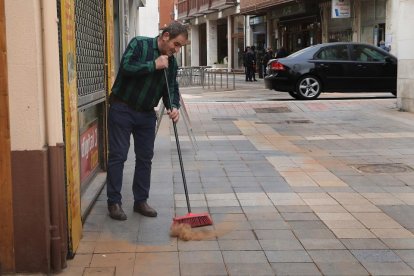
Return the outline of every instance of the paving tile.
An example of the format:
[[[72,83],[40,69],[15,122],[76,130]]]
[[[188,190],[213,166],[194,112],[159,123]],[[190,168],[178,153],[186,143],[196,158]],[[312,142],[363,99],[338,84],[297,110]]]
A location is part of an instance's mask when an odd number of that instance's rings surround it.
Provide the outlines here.
[[[281,239],[295,239],[295,236],[291,230],[255,230],[255,233],[258,239],[261,240]]]
[[[179,252],[179,258],[180,264],[208,264],[206,263],[213,264],[219,264],[223,263],[223,260],[222,255],[220,251],[193,251],[189,252]]]
[[[256,240],[256,238],[253,232],[254,231],[250,231],[242,230],[240,231],[232,231],[218,238],[220,240]]]
[[[313,205],[309,207],[316,213],[346,213],[347,211],[345,208],[338,204],[339,205]]]
[[[286,221],[290,221],[295,220],[293,221],[300,220],[319,220],[319,218],[313,213],[281,213],[281,214]]]
[[[368,263],[363,263],[363,266],[373,275],[393,275],[391,276],[400,275],[414,275],[414,270],[406,264],[401,262],[391,263],[380,263],[376,262],[372,263],[366,262]]]
[[[226,276],[228,275],[225,265],[223,264],[225,263],[180,263],[180,275],[183,276],[206,275],[205,276],[209,275]],[[157,274],[160,275],[166,275],[164,274]],[[154,275],[156,274],[151,274]]]
[[[397,229],[371,229],[371,232],[374,233],[377,237],[382,238],[414,238],[414,234],[409,231],[409,230],[403,228],[399,228]]]
[[[135,260],[135,253],[112,253],[110,254],[94,254],[92,258],[92,260],[90,264],[90,267],[109,267],[124,268],[133,269]]]
[[[300,239],[335,239],[335,236],[330,230],[326,229],[295,229],[294,232],[296,236]]]
[[[356,219],[349,213],[347,212],[345,213],[317,213],[317,215],[320,219],[324,221],[329,220],[342,220],[351,221]]]
[[[365,229],[365,226],[358,221],[359,220],[353,219],[355,220],[324,220],[324,223],[331,229]]]
[[[83,254],[77,253],[73,259],[67,261],[68,268],[69,267],[89,267],[90,264],[92,259],[93,254]]]
[[[265,255],[263,251],[223,251],[222,254],[223,254],[224,262],[227,264],[232,264],[230,263],[236,264],[240,263],[251,264],[262,264],[267,263],[267,260]]]
[[[289,212],[298,213],[313,212],[313,211],[309,206],[301,205],[278,205],[280,206],[276,206],[278,211],[281,213],[291,213]]]
[[[327,229],[327,227],[322,221],[316,220],[318,221],[289,221],[288,223],[292,228],[293,229]]]
[[[83,276],[97,276],[101,275],[106,276],[113,276],[117,274],[115,274],[116,268],[114,267],[88,267],[84,269]]]
[[[351,250],[352,254],[362,263],[369,262],[369,263],[378,262],[388,263],[393,262],[402,262],[402,261],[397,254],[396,254],[391,250]]]
[[[219,250],[219,246],[217,241],[215,240],[194,241],[180,241],[179,239],[178,244],[178,250],[181,251],[204,251],[206,250],[215,251]]]
[[[252,227],[252,229],[257,230],[264,230],[283,229],[290,229],[290,227],[285,221],[281,220],[256,220],[250,220],[250,223]]]
[[[354,218],[355,217],[368,228],[384,228],[382,229],[391,228],[401,228],[401,225],[399,224],[387,215],[383,213],[353,213]]]
[[[134,267],[134,275],[180,275],[179,271],[178,252],[160,252],[156,253],[136,253],[136,259]]]
[[[261,246],[257,240],[220,240],[218,241],[220,250],[225,251],[254,251],[261,250]]]
[[[343,206],[348,212],[355,213],[361,213],[374,212],[372,213],[380,212],[380,209],[376,206],[372,204],[344,204]]]
[[[233,275],[237,276],[242,275],[252,275],[269,276],[274,275],[274,273],[271,267],[268,263],[251,263],[253,264],[247,263],[249,264],[243,263],[226,263],[226,266],[228,271],[228,275]]]
[[[350,239],[340,239],[341,242],[349,249],[388,249],[388,247],[380,240],[375,238],[367,239],[362,238],[362,239],[357,238],[354,238]]]
[[[395,253],[405,262],[410,263],[414,263],[414,250],[394,250]]]
[[[270,240],[259,240],[259,242],[263,249],[266,250],[272,251],[273,250],[301,250],[305,249],[303,247],[298,240],[294,239],[274,239]]]
[[[273,269],[276,273],[276,275],[285,276],[289,275],[302,276],[317,276],[322,275],[316,266],[312,263],[271,263],[271,265]]]
[[[361,264],[354,262],[349,262],[343,261],[345,262],[318,262],[317,265],[323,274],[324,275],[344,275],[355,276],[370,275],[367,271]]]
[[[356,258],[347,250],[307,250],[308,253],[314,261],[316,263],[326,262],[333,263],[340,263],[344,262],[349,263],[354,262],[358,262]]]
[[[335,229],[331,229],[334,233],[339,239],[343,239],[350,238],[348,239],[359,238],[364,238],[368,239],[371,238],[375,238],[375,235],[372,233],[367,229],[345,229],[333,228]]]
[[[267,258],[270,263],[301,263],[312,262],[312,260],[309,256],[305,250],[282,250],[280,251],[265,251]]]
[[[300,239],[300,241],[303,246],[306,250],[320,250],[339,249],[345,249],[344,245],[337,239],[329,239],[303,238],[305,239]]]
[[[410,250],[414,249],[414,239],[398,238],[382,238],[381,241],[385,243],[390,249],[405,249]]]

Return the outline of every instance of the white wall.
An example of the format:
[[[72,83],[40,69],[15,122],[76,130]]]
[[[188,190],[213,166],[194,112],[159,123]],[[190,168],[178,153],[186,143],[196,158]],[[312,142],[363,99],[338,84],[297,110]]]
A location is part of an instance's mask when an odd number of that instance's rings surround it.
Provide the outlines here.
[[[414,50],[413,52],[414,44],[414,33],[413,29],[414,23],[414,17],[412,16],[414,13],[414,1],[410,0],[400,0],[398,10],[398,35],[397,39],[398,65],[398,88],[397,92],[398,98],[398,104],[400,108],[407,111],[414,112]]]
[[[148,0],[145,7],[139,7],[138,12],[137,20],[138,24],[137,33],[136,35],[143,36],[154,37],[159,34],[159,13],[158,0]]]
[[[43,79],[42,31],[41,10],[39,1],[17,0],[5,0],[6,27],[8,74],[9,104],[10,109],[11,147],[12,150],[40,150],[46,145],[46,127]]]

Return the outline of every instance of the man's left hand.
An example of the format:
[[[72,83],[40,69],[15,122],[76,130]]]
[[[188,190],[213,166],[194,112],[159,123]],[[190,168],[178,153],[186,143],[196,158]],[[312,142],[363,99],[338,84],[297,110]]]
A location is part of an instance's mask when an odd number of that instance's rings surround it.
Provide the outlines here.
[[[178,122],[179,118],[179,112],[177,108],[172,108],[172,110],[167,110],[167,114],[169,115],[170,119],[172,119],[174,123]]]

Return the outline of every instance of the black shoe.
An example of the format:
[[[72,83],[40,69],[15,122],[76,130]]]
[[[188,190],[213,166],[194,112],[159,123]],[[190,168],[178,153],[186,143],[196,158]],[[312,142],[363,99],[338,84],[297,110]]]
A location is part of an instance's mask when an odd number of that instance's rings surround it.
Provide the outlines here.
[[[257,81],[255,78],[254,81]]]
[[[141,215],[149,217],[157,217],[157,213],[156,210],[149,206],[146,201],[142,201],[144,202],[135,202],[134,205],[134,209],[133,207],[134,212],[140,213]]]
[[[127,217],[123,210],[121,206],[121,204],[117,203],[115,204],[108,205],[109,216],[113,219],[118,220],[126,220],[127,218]]]

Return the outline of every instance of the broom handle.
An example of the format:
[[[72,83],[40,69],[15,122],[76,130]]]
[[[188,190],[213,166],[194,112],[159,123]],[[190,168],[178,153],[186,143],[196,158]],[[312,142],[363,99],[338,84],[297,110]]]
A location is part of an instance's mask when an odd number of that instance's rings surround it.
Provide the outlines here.
[[[176,143],[177,150],[179,158],[180,166],[183,182],[186,199],[187,205],[188,213],[191,213],[191,209],[186,180],[184,168],[180,146],[176,122],[173,121],[173,125]],[[170,91],[168,82],[167,71],[168,70],[164,69],[164,74],[167,88],[168,98],[170,106],[171,111],[172,109],[172,104],[170,96]]]

